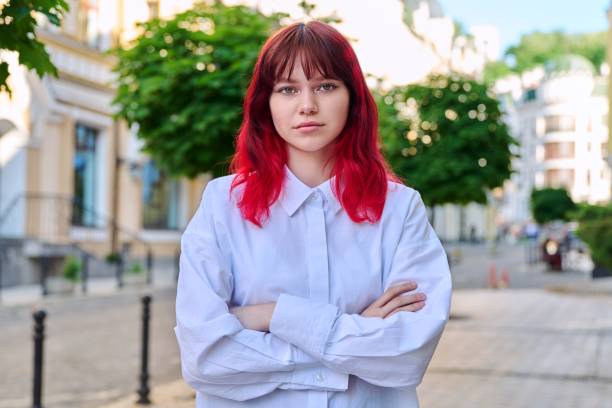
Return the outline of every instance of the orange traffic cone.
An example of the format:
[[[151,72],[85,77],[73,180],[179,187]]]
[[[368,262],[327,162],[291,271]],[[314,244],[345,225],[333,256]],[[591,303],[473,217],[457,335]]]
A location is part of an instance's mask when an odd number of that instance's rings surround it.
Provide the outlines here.
[[[495,264],[491,264],[489,268],[488,275],[488,288],[490,288],[494,289],[498,288],[498,283],[496,269]]]
[[[502,269],[500,280],[500,287],[505,288],[509,287],[509,275],[507,269],[503,268],[505,269]]]

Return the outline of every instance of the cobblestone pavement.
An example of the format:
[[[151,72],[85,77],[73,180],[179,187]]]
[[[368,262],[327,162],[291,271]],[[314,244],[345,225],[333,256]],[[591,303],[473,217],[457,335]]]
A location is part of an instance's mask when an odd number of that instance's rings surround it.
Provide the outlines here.
[[[452,316],[419,392],[422,408],[612,408],[612,297],[605,291],[598,295],[552,293],[540,290],[457,290],[453,299]],[[153,396],[154,407],[193,408],[193,392],[179,379],[160,388]],[[132,408],[135,397],[128,397],[102,408]],[[612,289],[612,281],[607,281],[605,285]]]
[[[47,310],[43,391],[44,395],[43,402],[46,408],[81,408],[94,407],[129,394],[138,388],[141,320],[140,295],[146,291],[132,291],[127,293],[99,297],[45,300],[29,306],[7,307],[0,308],[0,368],[0,408],[31,407],[32,361],[32,325],[31,312],[36,307],[43,307]],[[151,314],[150,373],[153,387],[180,377],[178,349],[172,328],[174,324],[174,289],[154,290]]]
[[[420,390],[423,408],[533,408],[608,408],[612,407],[612,296],[603,291],[601,295],[573,293],[552,293],[539,290],[459,290],[454,295],[451,320],[446,329]],[[612,282],[607,281],[606,286],[610,289]]]

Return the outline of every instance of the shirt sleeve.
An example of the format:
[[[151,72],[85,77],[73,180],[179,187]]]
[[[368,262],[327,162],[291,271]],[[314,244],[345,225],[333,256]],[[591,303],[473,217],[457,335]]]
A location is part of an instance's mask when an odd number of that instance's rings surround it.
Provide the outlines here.
[[[450,272],[445,252],[427,219],[425,208],[419,194],[415,192],[406,214],[400,239],[393,258],[390,271],[383,281],[384,290],[408,280],[415,281],[418,285],[417,291],[427,294],[426,307],[416,312],[401,311],[387,318],[363,317],[358,314],[343,314],[335,305],[315,302],[308,299],[281,293],[276,305],[270,325],[270,332],[296,346],[323,362],[326,366],[344,373],[355,375],[368,382],[382,387],[393,387],[416,386],[420,383],[438,342],[449,316],[451,288]],[[318,334],[305,337],[302,333]]]
[[[245,329],[237,317],[230,313],[228,305],[231,298],[233,283],[230,269],[220,250],[216,236],[213,214],[215,190],[212,182],[206,186],[200,205],[181,238],[180,270],[176,301],[176,324],[175,331],[180,351],[183,377],[193,388],[206,393],[240,401],[251,399],[272,392],[277,388],[290,389],[309,389],[343,391],[348,388],[348,375],[333,370],[274,334]]]

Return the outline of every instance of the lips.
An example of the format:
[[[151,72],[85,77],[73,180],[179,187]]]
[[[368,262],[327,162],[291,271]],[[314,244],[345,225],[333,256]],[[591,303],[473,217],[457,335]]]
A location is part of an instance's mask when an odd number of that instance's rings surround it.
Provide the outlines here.
[[[304,122],[295,127],[296,129],[305,128],[319,127],[324,125],[322,123],[313,121],[308,121],[310,122]]]

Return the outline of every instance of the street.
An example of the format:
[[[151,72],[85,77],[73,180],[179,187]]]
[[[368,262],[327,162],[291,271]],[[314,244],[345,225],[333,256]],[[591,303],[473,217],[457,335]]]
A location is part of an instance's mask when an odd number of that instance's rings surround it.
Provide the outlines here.
[[[45,305],[48,315],[46,320],[43,393],[43,405],[48,408],[77,408],[93,407],[131,393],[137,389],[140,360],[141,307],[138,292],[109,296],[50,301]],[[0,340],[0,408],[31,407],[32,383],[32,329],[31,306],[0,307],[0,325],[2,329]],[[174,289],[154,291],[151,314],[150,372],[152,386],[178,378],[180,374],[178,351],[173,331],[174,321]]]
[[[606,408],[612,399],[612,317],[612,282],[608,279],[592,281],[582,272],[546,273],[542,266],[530,267],[524,263],[520,246],[504,246],[493,256],[483,246],[461,247],[461,260],[453,265],[454,290],[451,318],[419,391],[423,408],[492,408],[555,407]],[[141,315],[140,297],[145,291],[129,290],[119,294],[39,301],[48,312],[46,328],[43,402],[46,408],[128,407],[132,405],[138,385]],[[172,329],[174,325],[174,288],[156,288],[153,294],[151,342],[151,379],[154,407],[193,407],[193,394],[181,381],[177,346]],[[0,306],[0,324],[3,328],[0,340],[0,408],[31,407],[32,362],[32,322],[31,315],[34,305]],[[495,262],[497,270],[507,269],[510,280],[508,289],[486,289],[487,275],[491,262]]]
[[[419,392],[423,408],[442,408],[526,408],[530,407],[581,408],[606,408],[612,406],[612,291],[605,295],[588,295],[577,293],[553,293],[536,290],[457,290],[454,295],[451,318]],[[612,290],[611,281],[606,286]]]

